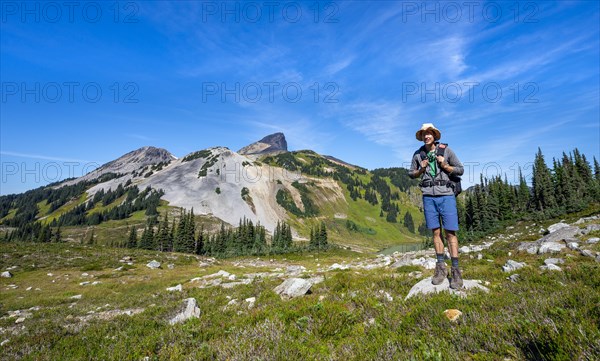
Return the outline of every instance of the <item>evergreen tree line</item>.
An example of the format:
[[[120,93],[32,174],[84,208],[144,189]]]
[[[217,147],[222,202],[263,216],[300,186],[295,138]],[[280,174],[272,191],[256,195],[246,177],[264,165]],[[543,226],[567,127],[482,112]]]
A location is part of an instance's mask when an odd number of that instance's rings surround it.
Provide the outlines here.
[[[35,220],[35,216],[27,222],[24,222],[25,218],[20,219],[15,230],[6,233],[3,237],[3,241],[29,241],[40,242],[61,241],[61,233],[60,228],[63,226],[96,225],[109,220],[127,219],[134,212],[146,209],[146,214],[150,217],[156,217],[158,213],[157,209],[160,199],[164,193],[162,190],[156,191],[148,187],[144,191],[140,192],[137,186],[127,188],[119,187],[114,193],[110,190],[106,192],[100,190],[89,202],[80,204],[69,211],[52,220],[49,224],[44,224]],[[101,212],[87,213],[95,207],[96,203],[103,202],[107,197],[117,199],[116,195],[121,194],[119,197],[126,193],[127,195],[125,200],[121,205],[110,208]],[[34,204],[36,211],[29,214],[37,214],[37,206],[38,205]],[[6,223],[12,225],[11,221]]]
[[[500,229],[506,221],[517,220],[541,220],[555,217],[565,214],[579,211],[600,200],[600,166],[594,156],[594,171],[585,157],[577,148],[568,154],[564,153],[561,159],[553,159],[553,166],[551,170],[547,165],[539,148],[534,161],[532,177],[532,188],[528,186],[525,179],[519,169],[519,181],[517,185],[510,184],[507,179],[497,176],[488,180],[481,177],[480,183],[465,193],[464,197],[458,201],[459,220],[461,225],[460,237],[469,240],[475,239]]]
[[[326,226],[324,222],[320,222],[319,225],[311,228],[309,243],[309,249],[314,250],[326,250],[329,246],[327,241],[328,237]]]
[[[82,195],[90,186],[116,178],[121,175],[113,173],[105,173],[97,179],[89,181],[83,181],[73,185],[69,185],[58,188],[53,188],[62,182],[59,182],[28,191],[21,194],[0,196],[0,218],[5,217],[13,209],[15,209],[15,215],[8,219],[3,220],[1,224],[12,227],[20,227],[35,221],[38,216],[39,210],[37,204],[45,200],[49,206],[48,214],[54,211],[71,200],[76,199]]]
[[[126,189],[121,188],[114,192],[110,190],[106,193],[102,190],[96,193],[90,201],[80,204],[51,222],[51,226],[59,226],[96,225],[109,220],[117,220],[129,218],[134,211],[146,210],[145,214],[149,216],[156,216],[158,213],[157,208],[159,205],[160,199],[164,194],[164,190],[152,190],[149,186],[141,193],[136,185]],[[100,201],[105,206],[125,194],[127,195],[122,204],[102,211],[89,213]]]
[[[30,242],[38,242],[42,243],[55,242],[62,242],[62,235],[61,228],[59,227],[54,228],[47,224],[43,224],[39,222],[31,222],[23,225],[12,231],[4,233],[2,237],[0,237],[0,241],[5,242],[23,241]]]
[[[205,230],[203,225],[197,230],[193,209],[189,212],[182,210],[178,220],[169,221],[167,213],[160,221],[155,217],[150,217],[140,237],[136,228],[132,226],[128,231],[128,240],[121,245],[128,248],[138,248],[168,252],[172,251],[217,257],[231,257],[249,255],[259,255],[285,253],[302,251],[307,248],[293,244],[291,228],[288,224],[278,222],[269,245],[265,228],[259,223],[254,225],[252,221],[245,218],[241,220],[237,228],[226,227],[222,222],[220,230],[211,235]],[[324,250],[328,248],[326,226],[322,223],[315,232],[314,239],[312,233],[308,248]]]

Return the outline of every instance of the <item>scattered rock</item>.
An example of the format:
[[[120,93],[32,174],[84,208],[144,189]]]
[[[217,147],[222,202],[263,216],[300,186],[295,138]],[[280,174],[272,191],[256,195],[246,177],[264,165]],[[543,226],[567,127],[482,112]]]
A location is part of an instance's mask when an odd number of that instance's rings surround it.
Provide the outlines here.
[[[548,228],[548,232],[551,233],[552,233],[562,228],[569,227],[569,225],[565,223],[560,222],[549,226]]]
[[[170,287],[166,288],[166,290],[171,292],[176,291],[181,292],[182,290],[182,285],[180,284],[177,285],[173,287]]]
[[[520,280],[520,275],[518,274],[513,274],[506,278],[509,280],[514,283],[515,283]]]
[[[286,274],[293,275],[299,275],[305,272],[306,270],[307,269],[303,266],[299,265],[291,265],[286,268]]]
[[[559,242],[565,240],[563,239],[572,238],[579,232],[579,228],[571,226],[566,226],[568,227],[563,227],[556,230],[537,240],[538,243],[541,244],[548,242]]]
[[[478,260],[482,260],[483,259],[483,255],[480,253],[478,253],[477,258]]]
[[[573,250],[578,250],[579,248],[579,244],[576,242],[569,242],[566,244],[568,249]]]
[[[591,238],[587,240],[587,243],[590,244],[595,244],[599,242],[600,242],[600,238],[596,237],[592,238]]]
[[[549,265],[552,264],[556,265],[559,264],[563,264],[564,262],[565,261],[561,258],[549,258],[544,260],[545,265]]]
[[[251,298],[246,298],[245,301],[246,302],[248,303],[248,308],[250,309],[254,307],[256,301],[256,297],[249,297]]]
[[[335,263],[328,268],[329,271],[338,270],[345,270],[350,268],[350,266],[348,265],[341,265],[337,263]]]
[[[7,271],[3,272],[2,272],[0,277],[5,278],[12,278],[13,276],[13,274],[11,272]]]
[[[558,266],[554,264],[548,264],[546,265],[540,266],[540,269],[544,270],[557,271],[562,271],[562,269]]]
[[[436,259],[432,258],[431,258],[419,257],[421,258],[414,259],[411,261],[411,265],[414,265],[423,267],[428,270],[435,269],[436,263]]]
[[[152,269],[156,269],[160,268],[161,265],[159,261],[154,260],[145,265]]]
[[[246,285],[252,283],[252,279],[242,279],[242,280],[235,282],[224,283],[220,283],[219,286],[222,286],[220,287],[228,289],[241,285]]]
[[[521,242],[517,248],[517,250],[521,251],[525,251],[530,254],[537,254],[538,252],[539,246],[537,242]]]
[[[579,232],[582,234],[587,234],[590,232],[595,231],[599,231],[600,229],[600,224],[591,224],[587,226],[585,226],[587,227]]]
[[[173,264],[168,264],[167,267],[169,269],[174,269],[175,265]]]
[[[80,294],[72,296],[71,295],[70,299],[74,299],[78,300],[82,298],[82,295]]]
[[[78,284],[81,286],[87,285],[91,283],[90,281],[85,281]]]
[[[379,290],[378,293],[383,296],[385,300],[389,302],[393,302],[393,297],[387,292],[383,290]]]
[[[504,266],[502,266],[503,271],[506,272],[513,272],[525,266],[525,263],[520,263],[513,260],[508,260]]]
[[[549,253],[559,252],[565,247],[563,243],[558,242],[554,241],[550,241],[542,243],[538,251],[538,254],[542,254]]]
[[[594,220],[599,219],[600,219],[600,215],[596,215],[594,216],[584,217],[579,219],[579,220],[574,223],[576,224],[580,224],[585,222]]]
[[[8,343],[9,341],[9,339],[6,339],[1,342],[0,343],[0,347],[1,347]]]
[[[24,322],[27,319],[24,317],[20,317],[16,319],[15,324],[19,324]]]
[[[212,278],[223,277],[227,278],[231,275],[230,273],[223,270],[221,270],[216,273],[208,275],[201,277],[204,279],[208,279]]]
[[[422,276],[422,272],[418,271],[413,271],[409,273],[409,277],[417,278],[421,278]]]
[[[470,253],[471,251],[471,249],[467,246],[463,246],[459,248],[459,252],[462,253]]]
[[[594,258],[596,256],[591,252],[593,251],[583,249],[579,251],[582,256],[590,257]]]
[[[201,312],[198,307],[197,302],[195,298],[188,298],[184,301],[185,309],[174,317],[168,322],[172,325],[183,322],[191,318],[199,318]]]
[[[449,320],[454,322],[458,320],[458,319],[462,314],[462,312],[457,309],[446,309],[444,312],[444,314]]]
[[[488,293],[489,289],[481,285],[479,280],[463,280],[464,284],[462,289],[458,290],[450,289],[448,283],[445,282],[439,285],[434,285],[431,283],[432,277],[428,277],[420,281],[412,287],[405,299],[406,300],[416,295],[421,294],[425,294],[441,292],[447,292],[465,297],[466,295],[465,290],[476,289],[480,289]]]
[[[312,285],[321,282],[323,279],[323,277],[317,277],[309,279],[293,278],[286,279],[283,283],[276,287],[275,287],[273,291],[281,296],[282,299],[288,299],[305,295],[305,294],[310,293],[310,289]]]

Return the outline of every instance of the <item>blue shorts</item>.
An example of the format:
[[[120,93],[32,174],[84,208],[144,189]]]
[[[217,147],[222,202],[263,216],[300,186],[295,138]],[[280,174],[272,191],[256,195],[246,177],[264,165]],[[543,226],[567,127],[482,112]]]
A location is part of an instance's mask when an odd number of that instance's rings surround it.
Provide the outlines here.
[[[458,222],[458,218],[456,200],[455,196],[451,195],[446,196],[438,196],[434,197],[430,196],[424,196],[423,199],[424,212],[426,221],[426,225],[428,229],[433,229],[440,228],[440,215],[442,219],[443,227],[445,230],[456,231],[459,229]]]

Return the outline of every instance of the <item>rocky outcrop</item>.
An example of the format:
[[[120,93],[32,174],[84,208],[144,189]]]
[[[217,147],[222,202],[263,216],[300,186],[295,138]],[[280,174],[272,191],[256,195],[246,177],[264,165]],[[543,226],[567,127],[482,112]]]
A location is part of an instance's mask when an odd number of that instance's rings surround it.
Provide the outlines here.
[[[290,278],[286,280],[281,284],[279,286],[275,287],[274,292],[281,296],[282,299],[288,299],[305,295],[305,294],[310,293],[310,289],[314,284],[322,282],[325,279],[322,277],[315,277],[310,279],[294,278]]]
[[[257,142],[251,144],[240,149],[237,153],[244,155],[264,154],[271,153],[279,152],[283,152],[287,151],[287,142],[283,133],[278,132],[267,136],[263,138]]]
[[[413,286],[409,292],[405,299],[406,300],[414,296],[421,294],[425,295],[426,294],[442,292],[447,292],[458,295],[464,297],[467,295],[465,291],[473,289],[477,289],[481,290],[485,292],[489,292],[488,288],[481,285],[479,280],[463,280],[464,284],[462,289],[457,290],[449,288],[448,282],[444,282],[439,285],[433,285],[431,282],[433,278],[429,277],[422,280]]]
[[[184,300],[185,308],[168,322],[172,325],[183,322],[191,318],[199,318],[201,312],[198,307],[197,302],[195,298],[188,298]]]

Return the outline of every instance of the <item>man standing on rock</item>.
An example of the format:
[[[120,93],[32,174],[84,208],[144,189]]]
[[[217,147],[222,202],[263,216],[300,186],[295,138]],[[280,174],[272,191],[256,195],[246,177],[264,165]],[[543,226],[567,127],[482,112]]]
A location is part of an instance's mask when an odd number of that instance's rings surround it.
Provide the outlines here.
[[[444,260],[444,246],[441,236],[440,221],[441,217],[445,235],[452,261],[450,287],[454,289],[460,288],[464,285],[458,262],[458,240],[456,234],[458,230],[458,216],[453,184],[450,179],[449,175],[460,176],[464,173],[464,167],[455,154],[447,145],[437,142],[441,137],[441,132],[431,123],[425,123],[416,133],[417,140],[421,141],[425,144],[414,153],[409,174],[413,178],[421,177],[420,187],[423,195],[423,205],[427,228],[431,229],[433,233],[433,239],[437,262],[432,282],[435,285],[441,284],[448,274]]]

